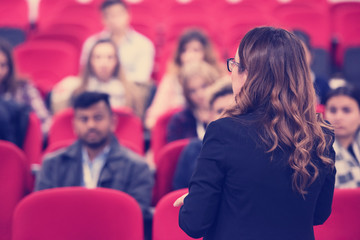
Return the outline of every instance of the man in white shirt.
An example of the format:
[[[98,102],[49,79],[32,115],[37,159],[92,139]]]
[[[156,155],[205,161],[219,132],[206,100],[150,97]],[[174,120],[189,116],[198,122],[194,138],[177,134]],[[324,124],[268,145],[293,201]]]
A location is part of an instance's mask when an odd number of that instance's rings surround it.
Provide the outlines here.
[[[109,38],[117,44],[119,52],[121,67],[124,71],[126,79],[131,82],[138,83],[150,83],[151,75],[153,68],[155,51],[153,43],[146,37],[132,29],[130,25],[130,15],[128,9],[128,7],[124,1],[120,0],[105,0],[100,7],[102,14],[105,27],[103,31],[88,38],[85,42],[83,46],[80,62],[82,66],[84,65],[91,49],[96,41],[103,38]]]

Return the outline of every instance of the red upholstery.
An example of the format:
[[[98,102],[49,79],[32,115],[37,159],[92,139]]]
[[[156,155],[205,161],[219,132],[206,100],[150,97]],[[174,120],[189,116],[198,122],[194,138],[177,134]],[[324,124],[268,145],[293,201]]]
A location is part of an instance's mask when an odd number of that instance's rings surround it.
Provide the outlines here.
[[[339,45],[337,51],[336,56],[336,60],[339,65],[342,65],[345,50],[349,47],[360,46],[360,2],[344,2],[342,3],[338,3],[332,4],[330,11],[331,13],[331,24],[333,33]]]
[[[0,6],[0,27],[12,27],[19,28],[23,30],[28,30],[29,26],[29,13],[28,4],[26,0],[13,0],[9,1],[1,1]]]
[[[274,25],[285,28],[289,30],[296,29],[301,30],[307,33],[310,37],[312,42],[311,44],[315,47],[324,49],[329,50],[330,46],[330,40],[331,36],[330,31],[330,21],[328,8],[319,5],[311,4],[308,2],[296,1],[278,5],[271,11],[271,15],[274,19]]]
[[[39,30],[44,30],[48,28],[52,25],[58,23],[76,23],[80,24],[87,25],[93,29],[93,33],[102,30],[103,27],[97,2],[90,2],[86,4],[79,3],[74,0],[64,0],[60,1],[54,0],[41,0],[39,7],[38,26]]]
[[[158,118],[154,126],[151,130],[151,149],[152,149],[155,161],[156,161],[157,157],[158,154],[161,149],[161,148],[165,146],[167,142],[166,138],[167,132],[167,126],[171,118],[175,113],[179,112],[182,108],[175,108],[177,109],[172,109],[168,111]]]
[[[129,110],[124,108],[125,109],[113,109],[114,113],[118,116],[117,125],[115,130],[115,134],[118,140],[124,145],[128,147],[141,155],[144,154],[144,141],[142,125],[141,120],[136,116]],[[54,116],[52,126],[50,127],[48,140],[49,146],[56,142],[66,140],[75,140],[76,138],[72,125],[73,118],[73,114],[74,114],[72,109],[67,109],[59,113]]]
[[[177,164],[180,155],[185,146],[189,143],[189,139],[182,139],[170,143],[165,146],[160,152],[157,159],[155,159],[155,163],[157,164],[155,180],[155,183],[153,191],[153,206],[161,199],[161,197],[168,193],[172,190],[172,183]]]
[[[43,142],[41,129],[41,125],[40,121],[36,115],[35,113],[31,113],[30,112],[27,132],[24,141],[23,148],[24,152],[28,159],[30,164],[40,164],[42,147]]]
[[[225,58],[234,57],[237,48],[241,40],[249,30],[253,28],[258,26],[267,25],[269,21],[268,19],[267,12],[263,9],[263,4],[259,4],[259,1],[246,1],[242,2],[234,4],[223,4],[221,13],[221,17],[217,20],[221,26],[221,31],[223,42],[223,54]]]
[[[77,50],[78,56],[77,54],[79,60],[80,56],[80,51],[82,48],[84,42],[92,33],[91,27],[82,24],[76,23],[57,23],[53,24],[46,29],[38,32],[34,35],[33,35],[32,39],[39,40],[57,40],[66,42],[71,44],[75,46]]]
[[[71,75],[77,75],[79,62],[78,57],[78,50],[72,45],[63,41],[49,40],[32,40],[34,41],[29,41],[15,48],[14,53],[15,62],[21,74],[32,79],[36,86],[44,93],[50,92],[50,91],[55,84],[65,77]]]
[[[60,1],[54,0],[41,0],[39,3],[38,9],[37,24],[38,29],[41,30],[45,29],[52,21],[56,16],[58,16],[60,11],[68,4],[75,0],[64,0]]]
[[[5,240],[11,240],[11,219],[15,208],[18,202],[25,196],[28,191],[29,187],[30,174],[30,170],[28,162],[23,152],[17,147],[12,143],[0,140],[0,160],[1,164],[0,171],[0,233],[0,239]]]
[[[154,215],[153,220],[153,240],[169,240],[167,239],[176,240],[187,240],[194,239],[186,235],[186,233],[181,230],[178,224],[179,211],[180,207],[174,207],[173,204],[177,198],[188,192],[188,189],[181,189],[169,193],[162,198],[161,199],[156,206]]]
[[[99,188],[95,189],[87,189],[79,187],[67,187],[40,191],[32,194],[19,203],[14,213],[13,226],[13,240],[22,240],[29,239],[46,240],[50,239],[55,240],[103,239],[112,240],[124,239],[139,240],[143,240],[143,223],[141,210],[137,202],[130,196],[122,192],[110,189]]]
[[[143,0],[139,2],[129,2],[127,3],[129,7],[131,18],[131,26],[133,26],[135,30],[143,34],[149,38],[157,46],[156,39],[157,41],[157,34],[161,31],[161,27],[160,22],[162,21],[162,17],[164,10],[163,3],[161,4],[156,0]]]
[[[355,189],[335,189],[331,215],[327,221],[322,225],[314,227],[315,237],[316,240],[355,240],[360,238],[360,187]]]

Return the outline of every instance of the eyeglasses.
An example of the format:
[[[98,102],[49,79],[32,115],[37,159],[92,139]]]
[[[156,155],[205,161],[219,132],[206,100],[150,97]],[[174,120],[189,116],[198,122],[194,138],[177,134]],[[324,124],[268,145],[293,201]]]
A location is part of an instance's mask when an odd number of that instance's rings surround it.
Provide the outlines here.
[[[240,63],[237,62],[233,59],[235,58],[230,58],[228,59],[227,60],[227,68],[229,72],[232,72],[234,65],[235,65],[240,68],[241,67]]]

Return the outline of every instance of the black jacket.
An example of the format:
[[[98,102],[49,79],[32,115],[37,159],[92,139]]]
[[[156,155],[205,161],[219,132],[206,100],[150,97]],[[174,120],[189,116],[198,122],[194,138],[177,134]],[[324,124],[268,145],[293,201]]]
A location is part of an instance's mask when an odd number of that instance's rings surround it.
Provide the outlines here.
[[[314,240],[313,225],[321,224],[330,216],[336,170],[323,165],[317,157],[313,157],[312,161],[319,167],[319,176],[313,184],[307,189],[308,193],[304,198],[298,193],[292,189],[292,170],[287,163],[289,154],[279,150],[274,153],[273,160],[270,160],[270,154],[266,152],[267,148],[256,138],[258,126],[246,125],[238,120],[251,118],[250,114],[235,118],[224,118],[211,123],[206,132],[202,148],[195,171],[192,177],[189,188],[189,194],[185,199],[179,215],[179,225],[187,234],[194,238],[203,237],[207,240],[237,239],[242,240]],[[334,159],[335,155],[334,150],[329,149],[329,157]]]
[[[122,191],[136,199],[147,218],[149,215],[148,209],[151,201],[153,182],[153,175],[144,159],[130,150],[120,145],[114,136],[112,136],[109,153],[104,166],[99,176],[98,187],[110,188]],[[59,187],[74,186],[81,186],[83,177],[81,145],[78,140],[73,145],[50,154],[46,158],[43,162],[41,170],[37,176],[35,189],[39,190]]]

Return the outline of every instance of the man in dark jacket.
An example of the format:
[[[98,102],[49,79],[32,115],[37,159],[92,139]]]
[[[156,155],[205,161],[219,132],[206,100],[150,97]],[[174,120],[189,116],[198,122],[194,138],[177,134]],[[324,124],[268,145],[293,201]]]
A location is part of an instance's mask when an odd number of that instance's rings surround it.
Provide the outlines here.
[[[102,187],[116,189],[124,192],[130,195],[137,200],[143,212],[145,217],[149,215],[148,209],[150,205],[153,182],[153,176],[147,164],[143,158],[125,147],[121,146],[113,134],[115,127],[115,122],[109,102],[109,98],[107,94],[91,92],[85,92],[77,97],[74,102],[74,129],[79,139],[75,143],[68,147],[55,152],[48,155],[43,162],[42,168],[37,177],[36,186],[36,190],[70,186],[83,186],[89,188]]]

